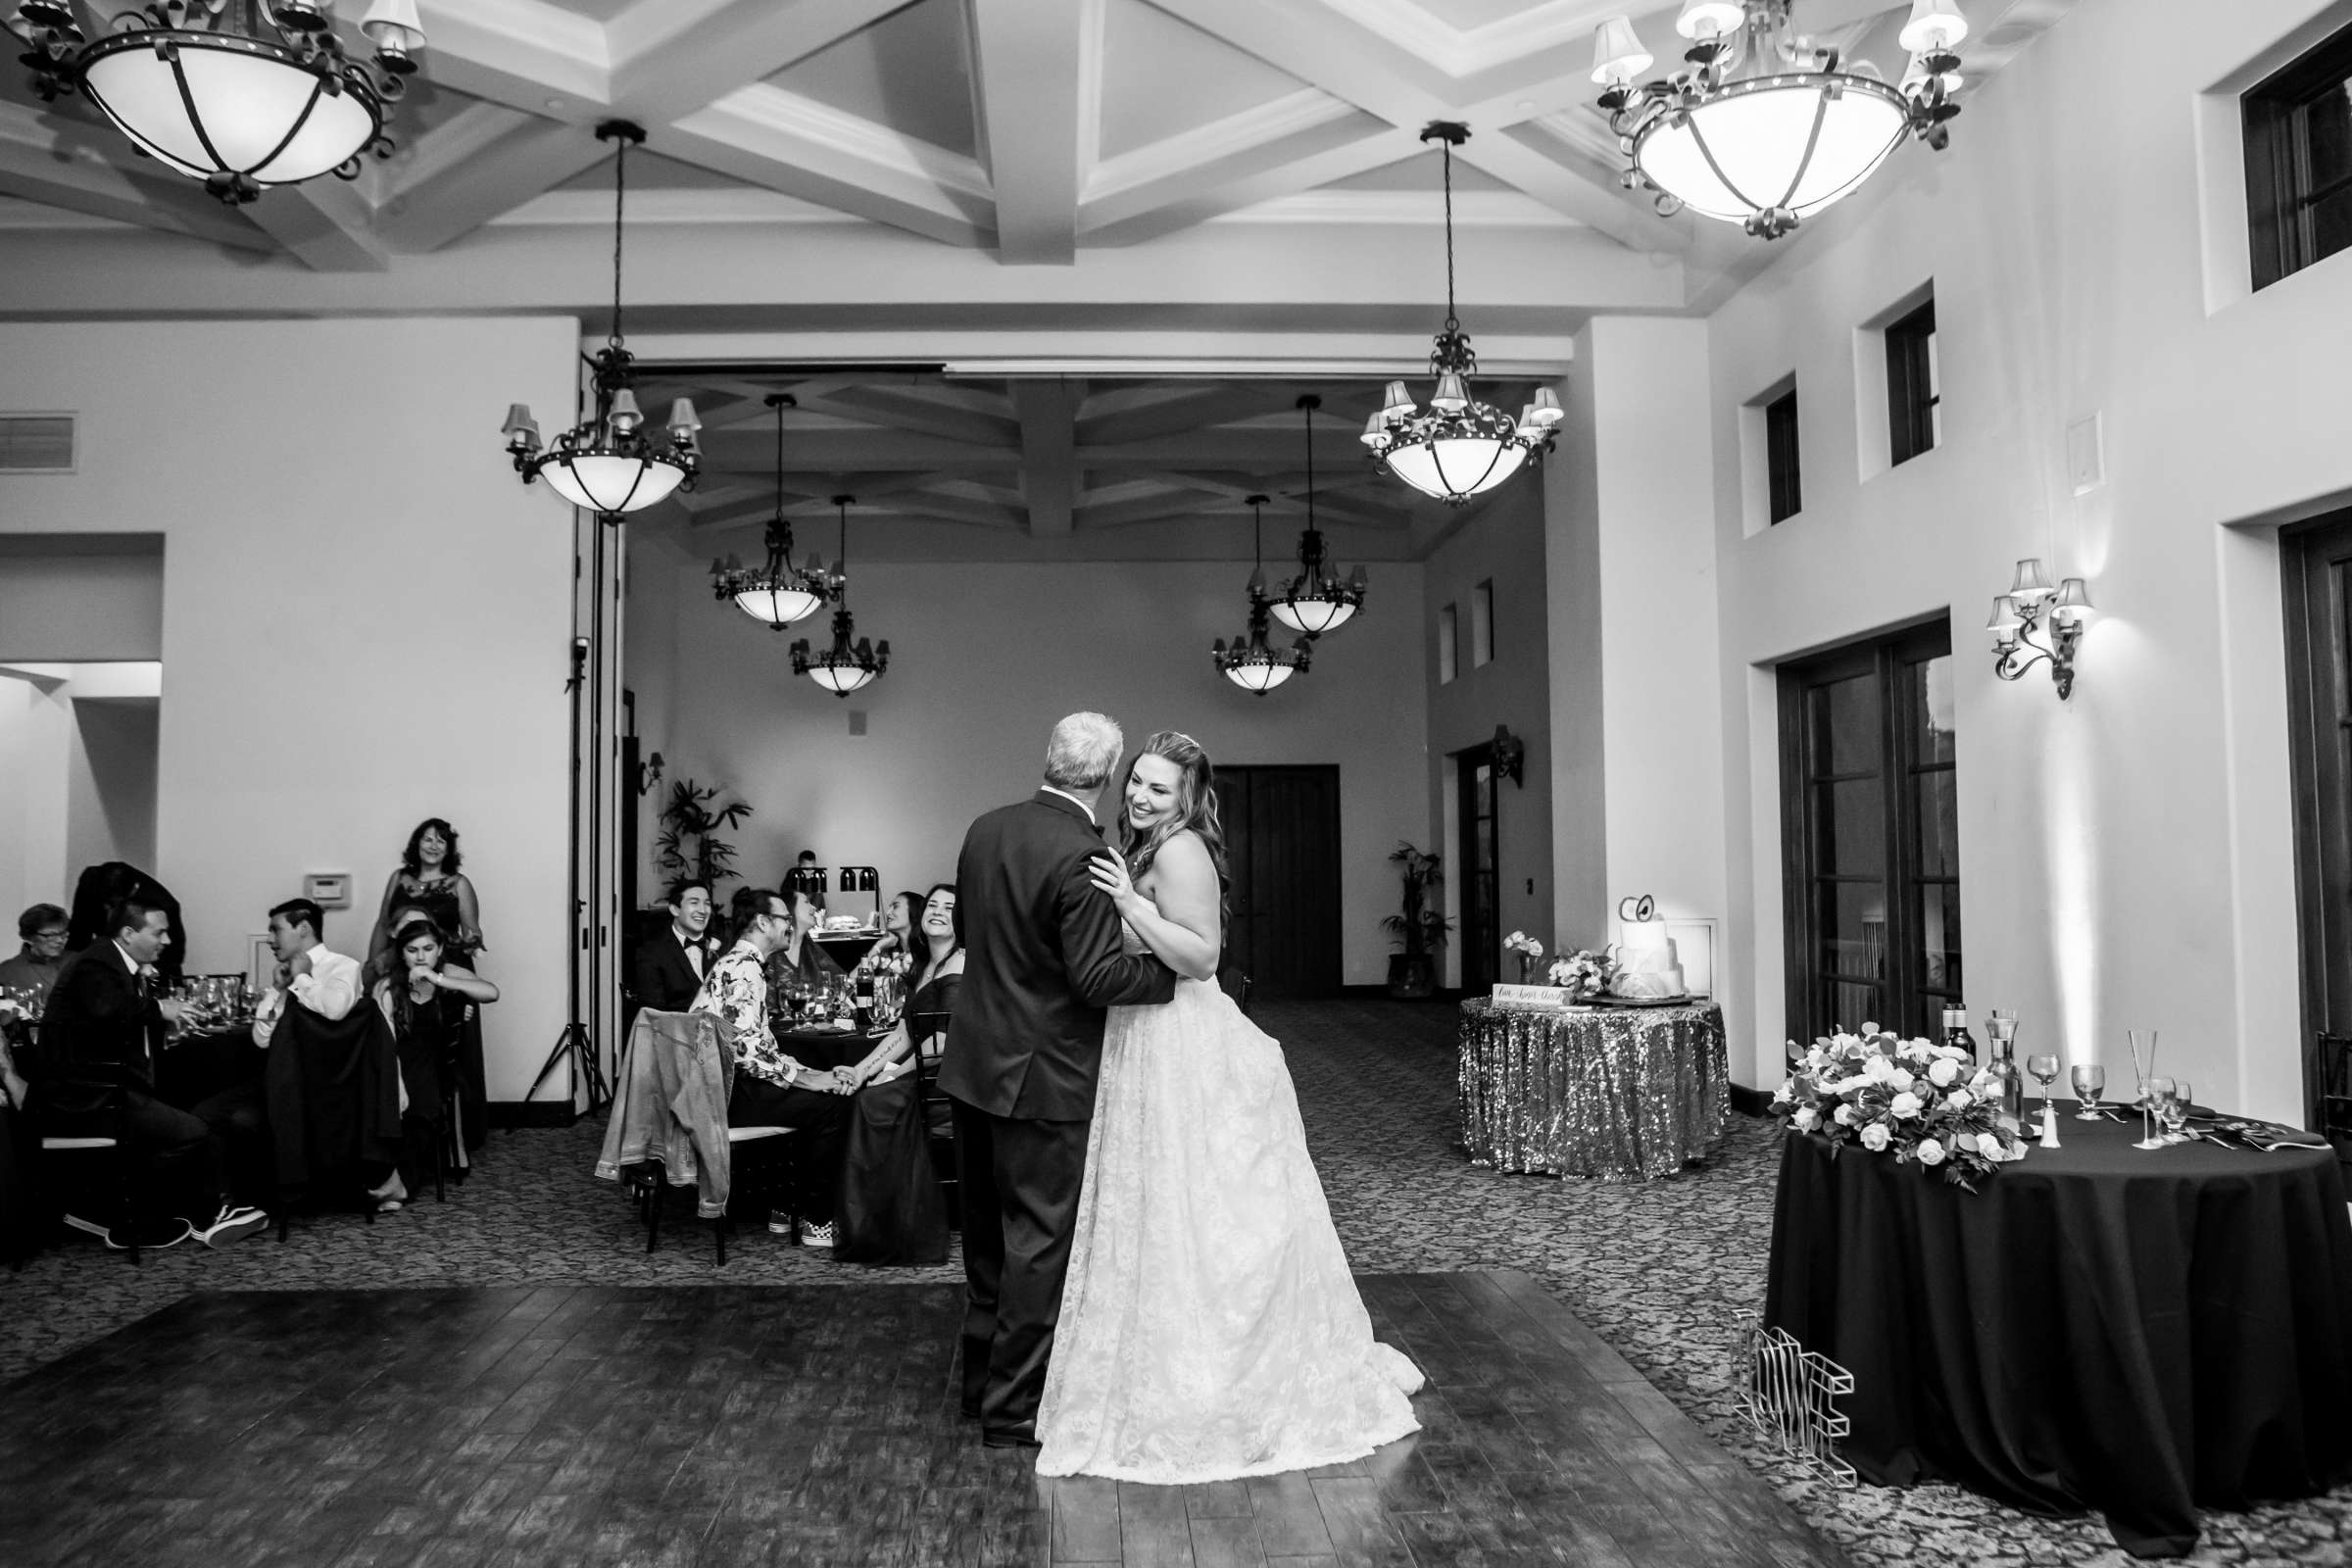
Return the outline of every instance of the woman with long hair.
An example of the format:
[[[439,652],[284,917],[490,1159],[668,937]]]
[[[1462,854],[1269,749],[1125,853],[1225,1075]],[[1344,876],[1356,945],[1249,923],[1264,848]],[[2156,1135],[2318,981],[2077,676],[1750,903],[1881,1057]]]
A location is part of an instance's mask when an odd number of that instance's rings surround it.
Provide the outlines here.
[[[439,1140],[453,1137],[458,1150],[466,1149],[468,1130],[462,1122],[452,1129],[448,1118],[462,1115],[464,1066],[459,1060],[471,1009],[498,1001],[500,989],[455,957],[438,926],[422,915],[402,923],[389,944],[395,966],[373,986],[373,999],[393,1030],[406,1098],[403,1153],[389,1182],[374,1191],[380,1210],[398,1209],[412,1189],[437,1167]]]
[[[843,1172],[839,1257],[880,1265],[941,1263],[947,1256],[948,1220],[937,1168],[933,1161],[918,1052],[943,1028],[962,973],[963,958],[954,883],[939,883],[923,898],[917,926],[919,960],[905,982],[906,997],[902,1016],[848,1074],[855,1087],[855,1113]]]
[[[446,818],[427,817],[413,830],[404,849],[400,864],[387,880],[369,946],[370,961],[384,969],[383,955],[395,936],[394,917],[400,905],[420,907],[441,932],[449,949],[465,961],[486,948],[480,934],[478,901],[472,884],[461,869],[463,862],[458,832]]]
[[[1130,928],[1129,946],[1150,949],[1181,976],[1167,1004],[1109,1008],[1078,1211],[1054,1348],[1036,1426],[1041,1475],[1086,1474],[1162,1485],[1204,1483],[1351,1461],[1418,1429],[1408,1398],[1423,1379],[1404,1355],[1375,1340],[1305,1143],[1296,1096],[1279,1045],[1256,1028],[1215,984],[1222,938],[1223,847],[1208,755],[1192,737],[1165,730],[1146,739],[1121,791],[1121,849],[1097,858],[1094,878]]]

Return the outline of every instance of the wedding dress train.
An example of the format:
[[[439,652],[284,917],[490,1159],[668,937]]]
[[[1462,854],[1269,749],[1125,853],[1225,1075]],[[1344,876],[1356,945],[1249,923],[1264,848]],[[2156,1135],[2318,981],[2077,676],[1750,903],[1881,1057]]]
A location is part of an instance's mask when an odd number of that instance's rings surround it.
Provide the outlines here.
[[[1296,1096],[1279,1045],[1250,1022],[1215,984],[1184,979],[1168,1005],[1111,1008],[1064,1297],[1038,1423],[1040,1474],[1083,1474],[1155,1484],[1200,1483],[1347,1462],[1419,1429],[1407,1399],[1423,1377],[1402,1353],[1375,1340],[1306,1147]]]

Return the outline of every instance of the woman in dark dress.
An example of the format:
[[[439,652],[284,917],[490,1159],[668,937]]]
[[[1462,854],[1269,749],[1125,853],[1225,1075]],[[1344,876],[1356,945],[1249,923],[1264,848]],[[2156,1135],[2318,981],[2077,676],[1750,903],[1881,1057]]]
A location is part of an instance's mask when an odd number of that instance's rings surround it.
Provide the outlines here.
[[[442,935],[450,956],[466,966],[486,947],[479,928],[478,901],[472,883],[461,872],[462,858],[457,831],[447,820],[435,817],[420,822],[411,833],[400,866],[387,881],[369,947],[368,962],[386,974],[396,967],[389,959],[401,907],[414,906],[422,910]]]
[[[956,926],[955,886],[941,883],[925,898],[917,935],[922,966],[909,975],[906,1012],[857,1065],[842,1070],[858,1083],[841,1197],[839,1256],[867,1263],[921,1264],[945,1262],[948,1251],[948,1218],[933,1160],[919,1053],[950,1006],[962,972],[963,953]]]
[[[373,1192],[380,1210],[395,1209],[438,1168],[437,1149],[450,1132],[449,1117],[462,1115],[464,1068],[460,1060],[473,1007],[499,1000],[499,988],[451,958],[440,930],[429,920],[416,918],[402,925],[391,942],[397,968],[374,986],[373,997],[393,1030],[403,1085],[407,1093],[402,1154],[391,1179]],[[465,1149],[466,1129],[462,1123],[455,1130],[459,1150]]]

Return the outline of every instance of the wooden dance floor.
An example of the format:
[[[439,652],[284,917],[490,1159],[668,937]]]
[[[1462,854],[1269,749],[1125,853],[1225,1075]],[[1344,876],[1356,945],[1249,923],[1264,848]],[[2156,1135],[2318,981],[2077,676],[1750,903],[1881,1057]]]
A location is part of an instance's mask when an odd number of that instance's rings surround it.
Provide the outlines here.
[[[1376,1325],[1431,1376],[1415,1406],[1426,1430],[1355,1465],[1181,1490],[1035,1478],[1029,1453],[986,1450],[956,1413],[952,1379],[959,1292],[948,1286],[451,1289],[199,1294],[0,1390],[0,1560],[13,1565],[400,1567],[457,1565],[1016,1564],[1337,1564],[1839,1565],[1841,1558],[1531,1279],[1511,1273],[1367,1276],[1361,1283]]]

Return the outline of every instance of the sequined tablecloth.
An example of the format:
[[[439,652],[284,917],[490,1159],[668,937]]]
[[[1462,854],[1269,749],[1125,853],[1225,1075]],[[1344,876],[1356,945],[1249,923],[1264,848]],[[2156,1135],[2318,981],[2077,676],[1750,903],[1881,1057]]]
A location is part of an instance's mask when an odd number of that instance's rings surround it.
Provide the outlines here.
[[[1729,1109],[1728,1058],[1722,1013],[1714,1004],[1679,1007],[1561,1009],[1499,1007],[1485,998],[1462,1003],[1459,1041],[1459,1102],[1463,1145],[1477,1166],[1521,1172],[1633,1181],[1668,1176],[1710,1151],[1725,1133]]]

